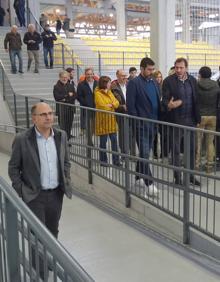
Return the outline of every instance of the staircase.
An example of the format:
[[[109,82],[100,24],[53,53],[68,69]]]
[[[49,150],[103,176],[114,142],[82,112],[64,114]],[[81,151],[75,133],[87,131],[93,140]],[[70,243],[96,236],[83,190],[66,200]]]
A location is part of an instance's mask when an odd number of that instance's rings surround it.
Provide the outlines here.
[[[26,107],[25,102],[25,98],[19,95],[29,96],[33,98],[28,99],[29,105],[29,109],[35,103],[41,99],[53,100],[53,86],[58,79],[58,73],[62,70],[61,66],[57,68],[51,69],[45,69],[43,61],[43,54],[40,50],[40,67],[39,74],[33,73],[33,69],[29,72],[27,72],[27,63],[28,59],[26,49],[26,45],[23,45],[23,68],[24,74],[11,74],[11,66],[9,56],[9,54],[5,52],[3,43],[4,41],[5,35],[11,28],[1,27],[0,30],[0,40],[2,43],[0,47],[0,58],[2,62],[6,72],[7,78],[4,79],[6,94],[6,100],[13,115],[15,118],[15,110],[17,113],[17,125],[20,126],[26,125],[25,113]],[[16,99],[17,105],[16,111],[14,106],[14,93],[16,94]],[[22,39],[25,31],[27,31],[23,29],[19,29]],[[32,68],[34,68],[34,61],[33,63]],[[18,67],[18,61],[17,64]]]

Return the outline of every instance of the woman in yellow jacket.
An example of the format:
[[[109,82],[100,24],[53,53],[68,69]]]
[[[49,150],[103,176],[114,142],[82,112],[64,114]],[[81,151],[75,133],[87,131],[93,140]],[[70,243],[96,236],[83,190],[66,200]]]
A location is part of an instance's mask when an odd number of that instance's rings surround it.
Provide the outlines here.
[[[110,113],[101,112],[96,112],[95,123],[95,134],[100,136],[100,148],[106,151],[106,144],[109,135],[111,142],[111,148],[113,152],[118,152],[117,138],[117,134],[118,128],[117,126],[115,114],[110,114],[113,112],[119,107],[119,103],[113,94],[110,89],[111,83],[111,79],[107,76],[101,76],[98,83],[98,86],[95,90],[95,101],[96,109],[104,110],[110,112]],[[104,151],[100,151],[100,160],[102,166],[107,166],[107,153]],[[119,160],[119,156],[115,154],[112,154],[112,160],[113,164],[117,166],[122,166]]]

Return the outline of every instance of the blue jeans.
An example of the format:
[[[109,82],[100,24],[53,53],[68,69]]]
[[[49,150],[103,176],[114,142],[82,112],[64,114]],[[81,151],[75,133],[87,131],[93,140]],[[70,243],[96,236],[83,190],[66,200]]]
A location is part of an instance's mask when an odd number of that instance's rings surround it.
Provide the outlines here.
[[[53,67],[54,55],[54,50],[52,46],[52,48],[44,47],[43,50],[44,56],[44,60],[45,66],[48,66],[48,55],[49,53],[50,61],[50,67]]]
[[[100,138],[100,148],[102,149],[106,149],[106,146],[108,135],[111,141],[111,148],[113,152],[117,152],[118,150],[117,141],[117,137],[116,133],[110,133],[112,134],[101,135]],[[107,153],[105,152],[100,151],[100,161],[103,162],[107,163],[108,161],[107,157]],[[113,153],[112,156],[112,160],[113,164],[115,164],[119,163],[119,156]]]
[[[19,63],[19,72],[22,72],[23,70],[22,52],[21,50],[10,50],[9,53],[11,65],[11,68],[12,72],[15,72],[13,73],[17,72],[16,61],[16,56],[18,57]]]
[[[145,122],[140,122],[137,127],[136,130],[136,141],[139,151],[139,157],[145,159],[145,160],[149,160],[150,152],[153,146],[154,136],[155,138],[156,130],[154,124],[152,124]],[[152,177],[152,174],[150,168],[149,163],[138,160],[136,167],[136,172],[140,173],[146,176],[146,178],[144,178],[145,183],[147,186],[151,185],[153,181],[147,177]],[[140,176],[136,176],[136,179],[142,178]]]

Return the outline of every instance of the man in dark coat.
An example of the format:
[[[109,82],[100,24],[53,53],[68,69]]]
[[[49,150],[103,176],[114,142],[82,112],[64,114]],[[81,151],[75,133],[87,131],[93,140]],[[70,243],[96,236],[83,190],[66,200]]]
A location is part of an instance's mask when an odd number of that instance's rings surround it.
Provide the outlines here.
[[[15,25],[13,25],[11,29],[11,32],[7,33],[4,40],[4,47],[7,53],[8,51],[9,53],[11,65],[11,70],[14,75],[17,71],[16,62],[16,56],[18,57],[19,63],[19,73],[23,73],[23,69],[22,50],[21,51],[22,42],[21,37],[17,30],[17,26]]]
[[[69,73],[65,71],[63,71],[59,73],[59,79],[55,85],[54,86],[53,92],[54,98],[56,102],[61,102],[57,104],[57,106],[58,122],[61,129],[65,130],[67,134],[68,140],[72,137],[71,134],[72,125],[74,117],[75,109],[73,106],[69,106],[64,104],[70,104],[74,105],[75,104],[76,94],[74,85],[70,84],[69,81]]]
[[[9,163],[8,172],[14,189],[31,210],[56,238],[58,237],[59,227],[59,221],[61,216],[64,193],[68,198],[72,198],[72,189],[71,185],[69,152],[67,144],[67,138],[66,133],[53,127],[54,116],[51,107],[45,103],[38,103],[32,107],[31,111],[32,119],[34,126],[22,133],[16,136],[13,144],[11,157]],[[47,270],[45,273],[43,262],[44,258],[37,258],[38,254],[35,252],[35,248],[32,248],[32,266],[38,270],[43,281],[47,281]],[[38,261],[38,269],[36,266],[36,257]]]
[[[51,70],[53,68],[54,58],[54,41],[58,40],[54,32],[51,31],[50,28],[49,24],[46,24],[44,28],[44,30],[41,34],[41,35],[43,42],[44,61],[46,68],[49,68],[48,61],[48,55],[49,53],[50,61],[50,66]]]
[[[127,76],[124,70],[120,69],[116,71],[116,75],[117,79],[112,82],[111,85],[111,90],[114,95],[119,102],[119,106],[116,110],[116,112],[123,113],[127,113],[126,100],[127,77]],[[119,116],[116,116],[117,122],[119,129],[119,133],[118,131],[119,137],[119,145],[121,152],[121,153],[125,153],[124,142],[125,142],[124,137],[124,121],[123,117]]]
[[[185,58],[178,58],[175,62],[175,73],[169,76],[163,81],[162,94],[162,102],[164,107],[169,113],[169,122],[185,126],[196,127],[201,121],[197,98],[198,89],[197,88],[197,82],[194,77],[187,73],[188,63]],[[171,131],[172,162],[174,166],[179,167],[180,165],[180,151],[181,143],[184,137],[184,130],[177,127],[173,127]],[[194,170],[195,164],[195,136],[193,131],[190,131],[190,141],[189,152],[183,152],[186,154],[190,154],[190,169]],[[174,169],[174,179],[176,184],[182,185],[181,172]],[[199,186],[200,184],[198,180],[192,175],[190,177],[190,183]]]
[[[29,72],[33,58],[35,61],[35,73],[39,73],[39,45],[42,41],[42,39],[39,33],[35,30],[35,26],[33,24],[29,24],[28,27],[28,32],[26,32],[24,36],[23,41],[27,46],[28,58],[28,65],[27,69]]]
[[[77,91],[77,98],[80,103],[80,105],[86,107],[91,108],[95,108],[94,95],[94,91],[97,86],[97,82],[94,78],[94,73],[93,69],[90,67],[85,69],[85,78],[83,81],[78,84]],[[86,110],[82,109],[80,113],[80,117],[81,129],[82,133],[86,128]],[[88,117],[90,121],[90,125],[91,133],[92,134],[94,130],[94,112],[88,111],[87,110]]]

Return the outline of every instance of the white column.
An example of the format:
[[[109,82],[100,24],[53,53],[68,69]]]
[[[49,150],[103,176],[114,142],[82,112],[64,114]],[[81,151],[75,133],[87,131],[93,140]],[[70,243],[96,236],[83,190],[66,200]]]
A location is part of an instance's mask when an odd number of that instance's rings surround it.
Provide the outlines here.
[[[182,34],[183,34],[182,41],[186,43],[190,43],[191,42],[190,35],[190,1],[188,0],[183,0],[183,20],[182,29],[183,27]]]
[[[32,13],[39,22],[40,14],[40,1],[32,0],[25,0],[27,1],[26,3],[28,2],[29,7]],[[27,8],[27,5],[26,6]]]
[[[15,17],[16,19],[16,16],[15,11],[13,6],[14,2],[14,0],[8,0],[9,10],[10,15],[9,18],[9,23],[10,25],[14,25],[16,22]]]
[[[66,0],[66,14],[69,19],[70,19],[70,23],[72,24],[73,18],[73,13],[72,9],[73,11],[72,4],[72,0]]]
[[[116,3],[116,19],[117,27],[118,39],[121,40],[126,40],[126,21],[125,4],[125,0],[117,0]]]
[[[150,9],[151,13],[151,35],[150,39],[151,57],[156,63],[156,68],[162,72],[163,76],[167,76],[168,71],[174,63],[175,57],[175,0],[152,0]]]

